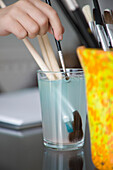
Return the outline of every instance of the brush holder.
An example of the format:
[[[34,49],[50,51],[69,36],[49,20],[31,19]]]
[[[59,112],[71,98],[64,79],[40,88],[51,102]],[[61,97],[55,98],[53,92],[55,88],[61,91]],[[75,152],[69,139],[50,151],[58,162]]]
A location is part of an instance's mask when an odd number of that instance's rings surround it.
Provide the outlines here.
[[[79,47],[77,51],[81,63],[83,67],[86,81],[86,90],[88,105],[88,114],[90,133],[91,144],[91,148],[92,160],[96,168],[100,170],[105,170],[109,169],[109,170],[113,169],[113,52],[111,51],[105,51],[94,49],[88,49],[80,47]]]
[[[66,79],[65,74],[62,70],[59,72],[49,72],[38,70],[37,74],[38,78],[38,81],[40,96],[41,105],[42,117],[43,135],[44,145],[51,148],[59,150],[70,150],[77,149],[83,146],[84,142],[85,133],[86,115],[86,101],[85,86],[83,70],[81,69],[66,69],[66,74],[67,72],[68,79]],[[47,75],[50,74],[60,78],[61,79],[56,78],[55,80],[48,80]],[[59,74],[62,76],[57,76],[55,75]]]

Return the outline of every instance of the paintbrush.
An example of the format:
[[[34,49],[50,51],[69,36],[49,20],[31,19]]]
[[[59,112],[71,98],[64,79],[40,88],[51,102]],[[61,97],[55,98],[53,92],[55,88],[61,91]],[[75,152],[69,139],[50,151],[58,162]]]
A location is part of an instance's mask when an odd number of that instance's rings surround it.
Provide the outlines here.
[[[98,42],[97,41],[90,29],[85,17],[82,11],[79,7],[79,6],[75,0],[64,0],[64,1],[66,4],[68,9],[73,17],[75,23],[76,23],[79,30],[82,35],[87,42],[87,46],[85,47],[92,48],[99,48]]]
[[[94,5],[97,12],[96,11],[98,18],[99,16],[100,25],[103,25],[105,32],[107,33],[104,21],[103,14],[101,14],[100,6],[99,5],[98,0],[93,0]],[[109,41],[108,44],[109,46]]]
[[[94,15],[97,29],[99,37],[100,37],[101,44],[104,51],[110,50],[109,49],[109,45],[110,46],[108,38],[104,28],[104,25],[101,13],[98,1],[97,0],[93,0],[94,6],[95,6]]]
[[[104,12],[104,19],[106,26],[107,31],[110,39],[111,45],[113,48],[113,21],[111,11],[109,9],[105,9]]]
[[[46,34],[42,36],[39,35],[37,36],[39,43],[42,53],[44,60],[50,71],[54,71],[54,76],[55,74],[56,79],[62,79],[62,74],[60,73],[60,69],[56,58],[50,42],[49,39],[48,35]],[[58,74],[56,73],[59,72]]]
[[[73,112],[74,119],[73,124],[73,133],[72,131],[69,135],[69,141],[72,142],[76,142],[80,141],[83,137],[82,121],[80,114],[77,110]]]
[[[95,20],[98,33],[101,43],[103,50],[105,51],[109,50],[109,46],[110,46],[108,38],[103,25],[101,21],[101,17],[100,17],[97,9],[95,9],[94,12]]]
[[[93,18],[95,25],[95,30],[97,39],[100,47],[102,48],[102,47],[99,35],[97,29],[95,18],[95,8],[93,8]]]
[[[82,10],[88,23],[90,28],[92,32],[92,34],[93,32],[95,36],[95,27],[93,18],[91,13],[91,9],[89,5],[84,5],[86,6],[83,6]]]
[[[61,46],[60,41],[57,41],[54,36],[55,42],[57,47],[58,53],[62,67],[63,70],[65,74],[67,80],[68,79],[69,79],[66,72],[66,68],[65,67],[63,54]],[[45,0],[46,3],[51,6],[51,1],[49,0]],[[53,30],[52,28],[53,36],[54,34]]]
[[[102,26],[103,22],[101,15],[102,17],[101,13],[100,8],[98,1],[99,0],[93,0],[93,2],[95,9],[97,9],[99,17],[99,19]]]
[[[45,62],[45,63],[49,69],[51,71],[52,71],[52,67],[49,60],[47,53],[47,51],[45,47],[45,45],[43,39],[41,35],[39,35],[37,36],[39,44],[42,54],[43,58]]]
[[[70,23],[75,32],[75,34],[76,32],[78,36],[80,41],[83,45],[87,47],[87,42],[85,38],[84,40],[84,38],[79,30],[79,29],[73,18],[69,12],[65,5],[61,0],[57,0],[56,2],[57,2],[62,11],[63,12]]]
[[[99,37],[96,26],[95,22],[92,16],[91,9],[89,5],[85,5],[82,9],[83,12],[85,16],[90,28],[92,32],[95,36],[95,37],[97,40],[100,47],[101,47],[101,45]]]

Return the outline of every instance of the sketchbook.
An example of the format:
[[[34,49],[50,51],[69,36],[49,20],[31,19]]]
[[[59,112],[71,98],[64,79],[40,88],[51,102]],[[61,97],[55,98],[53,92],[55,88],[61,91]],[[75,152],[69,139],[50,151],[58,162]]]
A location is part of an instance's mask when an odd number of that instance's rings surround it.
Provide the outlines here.
[[[25,89],[23,90],[10,93],[6,93],[0,94],[0,127],[10,128],[18,130],[28,128],[39,126],[41,126],[42,118],[41,119],[41,114],[40,99],[39,92],[38,88],[28,88],[30,89]]]

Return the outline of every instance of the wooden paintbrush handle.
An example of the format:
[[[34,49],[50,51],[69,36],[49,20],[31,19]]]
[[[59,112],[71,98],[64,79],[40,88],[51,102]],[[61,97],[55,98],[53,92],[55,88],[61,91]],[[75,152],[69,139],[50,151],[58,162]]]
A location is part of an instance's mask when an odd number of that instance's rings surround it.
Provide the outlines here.
[[[38,64],[42,71],[50,71],[40,56],[33,46],[27,38],[23,39],[23,41],[29,51],[35,60],[37,64]],[[55,78],[53,74],[47,73],[46,74],[49,80],[55,80]]]
[[[39,35],[37,36],[39,44],[42,54],[42,55],[44,59],[45,63],[49,69],[51,72],[52,70],[52,69],[48,56],[47,51],[45,47],[45,44],[44,44],[42,36]]]
[[[49,60],[51,64],[52,70],[53,71],[60,72],[60,69],[55,56],[51,45],[47,34],[44,34],[46,35],[42,36],[43,41],[46,49]],[[61,79],[62,76],[61,73],[59,73],[57,74],[56,72],[55,76],[59,79]]]

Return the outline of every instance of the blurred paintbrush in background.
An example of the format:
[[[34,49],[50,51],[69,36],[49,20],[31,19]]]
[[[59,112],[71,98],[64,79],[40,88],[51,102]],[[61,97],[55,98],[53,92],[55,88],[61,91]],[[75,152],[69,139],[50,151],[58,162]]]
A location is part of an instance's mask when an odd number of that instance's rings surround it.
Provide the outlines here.
[[[93,18],[95,25],[95,30],[98,42],[100,47],[102,48],[101,42],[98,32],[95,19],[95,10],[97,9],[93,8]]]
[[[59,6],[66,16],[71,24],[75,31],[76,32],[77,32],[79,37],[82,42],[82,43],[85,47],[92,48],[99,48],[98,42],[97,41],[92,33],[86,20],[84,15],[83,14],[76,1],[73,2],[73,0],[67,1],[69,0],[57,0],[57,2],[59,5]]]
[[[90,28],[92,32],[92,34],[93,32],[95,36],[95,26],[93,18],[91,12],[90,6],[88,5],[84,5],[86,6],[83,6],[82,10],[85,16]]]
[[[85,16],[90,28],[92,32],[95,36],[95,37],[97,40],[100,47],[101,47],[101,43],[100,40],[96,26],[95,21],[93,18],[90,6],[89,5],[85,5],[82,9],[83,12]]]
[[[110,39],[111,45],[113,48],[113,21],[111,11],[109,9],[105,9],[104,12],[104,19],[106,26],[107,31]]]
[[[73,20],[76,24],[79,30],[79,31],[83,37],[86,42],[86,47],[91,48],[99,48],[98,42],[97,41],[90,29],[85,17],[77,2],[75,1],[77,0],[64,0],[65,4],[66,4],[68,9],[70,13],[73,17]]]
[[[104,25],[101,13],[98,1],[97,0],[93,0],[94,5],[95,9],[94,12],[94,16],[95,20],[98,33],[98,34],[100,38],[101,44],[104,51],[105,51],[109,50],[109,46],[110,46],[108,38],[104,28]]]
[[[78,36],[80,41],[83,45],[87,47],[87,40],[83,38],[85,37],[82,36],[82,34],[79,29],[76,22],[74,20],[71,14],[66,6],[67,5],[63,2],[61,1],[63,0],[58,0],[55,2],[57,2],[62,11],[65,15],[69,22],[73,28],[75,32],[75,34],[76,32]]]

